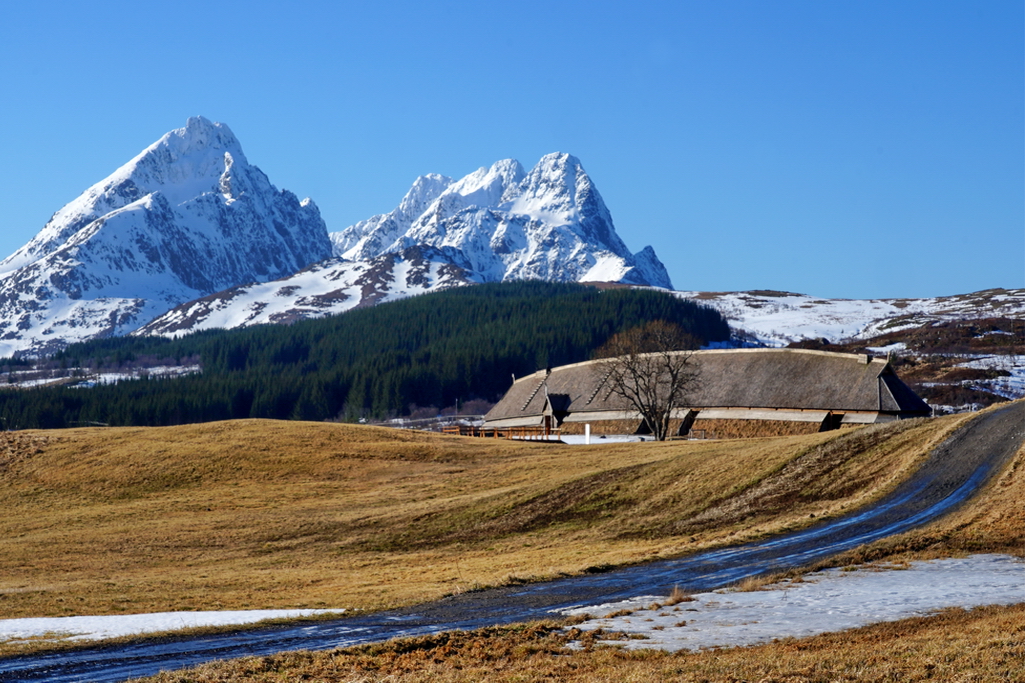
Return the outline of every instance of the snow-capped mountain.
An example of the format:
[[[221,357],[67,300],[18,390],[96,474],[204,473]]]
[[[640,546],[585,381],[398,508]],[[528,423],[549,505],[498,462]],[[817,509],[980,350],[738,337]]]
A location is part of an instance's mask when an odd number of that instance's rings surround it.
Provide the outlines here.
[[[394,211],[372,217],[330,236],[337,258],[269,283],[244,285],[183,304],[138,329],[137,334],[174,334],[203,329],[235,327],[319,317],[414,294],[473,283],[525,279],[615,282],[672,288],[665,269],[650,247],[632,255],[615,232],[609,212],[578,160],[566,154],[550,154],[528,173],[516,160],[503,160],[457,180],[433,173],[419,177]]]
[[[114,173],[59,210],[36,237],[0,264],[0,357],[19,351],[42,353],[82,339],[129,333],[173,306],[246,282],[265,281],[286,276],[332,255],[326,228],[315,204],[274,187],[263,172],[248,163],[240,145],[227,126],[196,116],[183,128],[168,133]]]
[[[180,305],[139,329],[135,335],[169,335],[213,328],[234,328],[267,323],[290,323],[300,319],[320,317],[418,294],[481,282],[479,278],[468,270],[453,263],[454,255],[433,247],[415,246],[399,252],[390,252],[366,261],[352,261],[336,258],[317,263],[289,277],[270,282],[240,286]]]
[[[366,260],[418,244],[460,251],[471,269],[486,281],[537,279],[556,281],[607,281],[672,288],[667,272],[650,247],[632,255],[616,233],[610,213],[579,160],[569,154],[555,153],[544,156],[528,173],[516,160],[506,159],[457,180],[434,174],[419,177],[396,209],[387,214],[378,215],[330,235],[335,255],[352,260]]]
[[[79,340],[132,333],[169,334],[213,327],[231,327],[320,316],[407,295],[476,282],[528,279],[617,282],[672,288],[666,270],[649,246],[633,255],[615,232],[609,211],[578,159],[566,154],[547,154],[529,173],[515,160],[503,160],[457,180],[434,174],[419,177],[394,211],[368,219],[329,236],[315,204],[275,188],[261,171],[248,163],[237,139],[225,125],[194,116],[57,212],[35,238],[0,264],[0,357],[15,353],[44,354]]]

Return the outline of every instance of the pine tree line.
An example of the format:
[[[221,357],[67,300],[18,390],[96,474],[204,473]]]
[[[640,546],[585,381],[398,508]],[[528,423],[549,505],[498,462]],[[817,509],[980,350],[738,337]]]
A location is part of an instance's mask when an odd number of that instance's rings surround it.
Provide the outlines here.
[[[198,333],[178,339],[122,337],[74,344],[52,358],[64,367],[88,367],[148,357],[177,359],[199,357],[202,373],[178,378],[141,379],[88,388],[64,387],[0,391],[0,416],[6,428],[56,428],[91,423],[118,425],[168,425],[248,417],[309,420],[375,418],[406,414],[411,406],[450,406],[473,399],[498,400],[516,377],[544,368],[585,360],[612,335],[656,319],[676,323],[702,342],[728,339],[729,328],[718,312],[659,291],[624,289],[600,290],[590,286],[533,282],[476,285],[415,297],[326,318],[298,322],[289,326],[268,326]]]

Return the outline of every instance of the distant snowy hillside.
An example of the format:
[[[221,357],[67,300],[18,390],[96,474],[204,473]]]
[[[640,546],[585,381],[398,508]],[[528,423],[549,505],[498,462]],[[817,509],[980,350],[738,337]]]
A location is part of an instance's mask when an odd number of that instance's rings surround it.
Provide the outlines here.
[[[679,292],[675,293],[715,308],[727,318],[735,337],[744,343],[780,346],[797,343],[806,348],[818,348],[851,353],[894,354],[894,365],[904,381],[939,413],[976,410],[999,401],[1025,398],[1025,289],[992,289],[974,293],[936,298],[860,300],[827,299],[776,291],[721,292]]]
[[[672,288],[667,272],[650,247],[632,255],[616,233],[611,215],[579,160],[569,154],[555,153],[544,156],[528,173],[516,160],[503,160],[457,180],[434,174],[419,177],[394,211],[371,218],[330,235],[336,255],[352,260],[364,260],[417,245],[426,245],[461,252],[469,268],[487,281],[538,279],[553,281],[607,281]]]
[[[331,255],[331,244],[316,205],[274,187],[258,168],[249,164],[240,145],[227,126],[197,116],[189,119],[185,128],[172,131],[56,213],[36,237],[0,264],[0,357],[19,351],[42,353],[78,340],[127,333],[174,306],[245,282],[264,281],[285,276]]]
[[[934,322],[992,317],[1025,318],[1025,289],[996,289],[955,296],[918,299],[888,299],[866,300],[824,299],[801,294],[768,291],[730,292],[709,292],[681,291],[677,295],[694,299],[719,311],[734,329],[748,333],[754,341],[772,346],[782,346],[805,339],[826,339],[833,343],[851,339],[867,339],[884,333],[920,327]]]
[[[388,253],[367,261],[348,261],[336,258],[317,263],[291,276],[271,282],[240,286],[180,305],[141,328],[134,334],[147,335],[167,335],[213,328],[235,328],[268,323],[289,323],[300,319],[320,317],[422,293],[479,282],[472,273],[452,263],[452,256],[434,248],[415,246],[396,253]]]

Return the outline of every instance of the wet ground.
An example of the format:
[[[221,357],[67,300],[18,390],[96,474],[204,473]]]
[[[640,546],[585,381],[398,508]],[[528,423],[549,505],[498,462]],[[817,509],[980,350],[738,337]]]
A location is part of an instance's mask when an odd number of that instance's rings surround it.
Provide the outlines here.
[[[1025,403],[1019,402],[974,420],[937,448],[918,472],[882,500],[866,509],[795,532],[748,544],[594,574],[529,585],[469,593],[418,606],[295,627],[284,627],[171,641],[153,642],[0,660],[0,681],[114,682],[214,660],[300,649],[327,649],[445,630],[464,629],[551,617],[552,612],[576,606],[614,601],[639,595],[668,595],[675,586],[691,592],[708,591],[738,582],[746,577],[805,566],[840,552],[925,524],[956,508],[982,486],[990,476],[1012,457],[1025,439]]]

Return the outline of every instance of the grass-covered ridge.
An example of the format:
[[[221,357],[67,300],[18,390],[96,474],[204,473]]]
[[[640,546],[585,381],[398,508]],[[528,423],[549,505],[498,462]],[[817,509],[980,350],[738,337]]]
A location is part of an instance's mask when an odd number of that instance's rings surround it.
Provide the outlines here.
[[[729,338],[729,327],[717,312],[664,292],[624,288],[601,290],[587,285],[519,282],[479,285],[405,299],[328,318],[234,330],[204,332],[178,339],[124,337],[91,341],[71,346],[52,359],[65,368],[82,368],[82,375],[95,366],[146,357],[171,361],[199,358],[203,373],[174,379],[148,379],[86,389],[69,387],[0,391],[0,420],[6,428],[57,428],[93,423],[116,425],[168,425],[232,419],[261,418],[315,420],[403,415],[412,406],[450,407],[475,399],[495,402],[507,390],[513,378],[547,367],[587,360],[611,335],[655,319],[677,323],[702,343]]]

